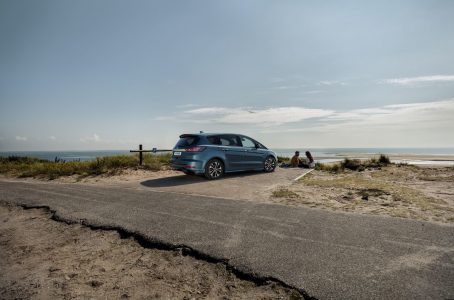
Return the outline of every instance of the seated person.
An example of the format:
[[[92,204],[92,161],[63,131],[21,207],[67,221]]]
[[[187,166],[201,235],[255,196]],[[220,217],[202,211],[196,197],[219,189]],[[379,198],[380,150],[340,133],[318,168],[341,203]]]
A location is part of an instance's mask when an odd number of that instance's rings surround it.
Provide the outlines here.
[[[315,166],[315,162],[310,152],[308,151],[305,152],[307,159],[307,164],[309,168],[314,168]]]
[[[300,158],[299,157],[299,153],[300,155],[299,151],[296,151],[294,156],[291,159],[290,163],[290,167],[299,167],[301,164],[302,163]]]

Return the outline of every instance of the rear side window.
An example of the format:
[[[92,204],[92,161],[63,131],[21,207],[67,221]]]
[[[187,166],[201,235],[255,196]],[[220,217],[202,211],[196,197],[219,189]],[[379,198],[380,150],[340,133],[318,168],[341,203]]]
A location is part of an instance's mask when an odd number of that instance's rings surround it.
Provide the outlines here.
[[[222,145],[222,143],[220,137],[221,136],[211,136],[207,137],[207,139],[208,140],[210,144],[217,145]]]
[[[198,144],[199,138],[198,136],[184,136],[180,138],[175,147],[176,148],[184,148],[194,146]]]
[[[241,144],[238,137],[234,135],[223,135],[219,136],[221,144],[219,145],[228,146],[236,146],[241,147]]]
[[[250,139],[246,137],[243,137],[242,135],[241,140],[243,148],[244,147],[251,148],[255,148],[256,146],[255,142]]]

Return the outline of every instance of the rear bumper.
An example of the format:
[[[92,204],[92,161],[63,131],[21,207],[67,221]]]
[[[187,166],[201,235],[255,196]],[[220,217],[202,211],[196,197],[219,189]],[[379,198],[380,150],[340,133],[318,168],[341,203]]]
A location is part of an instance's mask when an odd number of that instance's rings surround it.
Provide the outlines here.
[[[199,160],[188,159],[184,159],[180,158],[181,159],[172,159],[170,165],[172,169],[185,172],[188,172],[196,174],[203,174],[204,172],[204,162]]]

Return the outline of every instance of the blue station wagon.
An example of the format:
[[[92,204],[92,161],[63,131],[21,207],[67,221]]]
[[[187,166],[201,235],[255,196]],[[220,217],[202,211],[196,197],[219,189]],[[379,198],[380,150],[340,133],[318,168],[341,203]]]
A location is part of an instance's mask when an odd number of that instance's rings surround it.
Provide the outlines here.
[[[277,159],[276,154],[257,141],[249,137],[239,134],[227,134],[202,133],[198,134],[183,134],[173,149],[173,153],[171,161],[171,168],[190,174],[202,174],[209,179],[217,179],[223,176],[224,173],[231,172],[254,170],[262,170],[266,172],[272,172],[276,169]]]

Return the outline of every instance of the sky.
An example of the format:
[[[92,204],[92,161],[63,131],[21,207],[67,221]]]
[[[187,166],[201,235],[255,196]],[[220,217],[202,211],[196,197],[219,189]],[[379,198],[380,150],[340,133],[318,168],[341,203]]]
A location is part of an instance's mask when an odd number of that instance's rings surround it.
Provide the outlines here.
[[[134,149],[141,143],[146,148],[166,148],[174,146],[180,134],[195,132],[231,132],[249,135],[271,148],[372,147],[454,147],[454,1],[419,0],[399,1],[227,1],[205,0],[184,1],[48,0],[0,0],[0,151]]]

